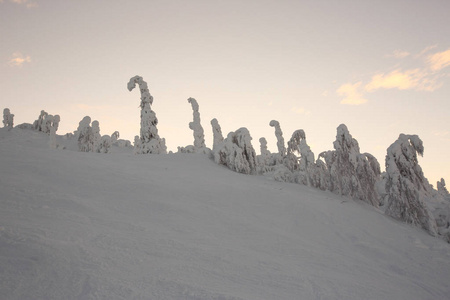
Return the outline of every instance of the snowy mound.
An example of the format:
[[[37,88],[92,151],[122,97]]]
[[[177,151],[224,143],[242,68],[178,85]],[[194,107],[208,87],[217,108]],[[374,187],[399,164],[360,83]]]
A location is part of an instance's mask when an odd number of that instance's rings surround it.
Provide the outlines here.
[[[300,185],[277,182],[262,176],[251,176],[235,173],[200,154],[133,155],[131,151],[112,151],[108,155],[72,151],[76,146],[58,136],[58,144],[66,146],[66,150],[49,148],[49,136],[40,131],[0,128],[0,292],[2,299],[353,299],[448,299],[450,292],[450,245],[420,230],[390,218],[368,204]]]

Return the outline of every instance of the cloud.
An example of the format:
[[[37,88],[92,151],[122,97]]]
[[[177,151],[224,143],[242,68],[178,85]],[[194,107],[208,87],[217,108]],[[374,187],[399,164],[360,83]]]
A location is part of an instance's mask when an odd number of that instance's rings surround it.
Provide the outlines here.
[[[431,70],[435,72],[440,70],[448,66],[450,66],[450,49],[447,50],[442,52],[438,52],[434,54],[428,56],[427,61]]]
[[[367,102],[367,99],[364,98],[362,92],[360,92],[360,87],[362,83],[363,82],[358,82],[354,84],[349,84],[351,83],[341,85],[337,90],[337,94],[344,97],[344,99],[342,99],[340,103],[342,104],[351,105],[359,105],[363,104]]]
[[[392,57],[400,59],[404,58],[410,55],[410,53],[406,51],[398,50],[394,50],[392,54],[385,55],[385,57]]]
[[[403,71],[397,69],[387,74],[381,73],[377,74],[373,76],[371,81],[365,87],[365,91],[371,92],[375,90],[380,88],[389,89],[396,88],[400,90],[405,90],[414,88],[418,86],[420,80],[423,76],[419,69],[414,69]]]
[[[410,56],[407,62],[409,65],[411,62],[416,66],[413,68],[401,68],[401,64],[397,64],[394,69],[387,72],[379,72],[374,74],[364,85],[362,80],[354,84],[348,83],[343,85],[336,91],[338,95],[345,97],[340,103],[342,104],[359,105],[367,102],[364,94],[374,92],[380,89],[412,90],[419,91],[432,92],[442,87],[446,78],[450,77],[441,70],[450,66],[450,48],[444,51],[432,53],[432,49],[437,48],[435,44],[424,49],[417,55],[411,55],[408,51],[396,50],[391,54],[384,57],[404,58]]]
[[[290,109],[292,110],[291,111],[297,114],[305,115],[309,115],[310,113],[310,111],[307,111],[305,108],[301,107],[294,107]]]
[[[18,53],[13,53],[12,57],[9,61],[9,65],[12,66],[22,67],[24,63],[30,63],[31,61],[31,57],[29,56],[25,56],[20,53],[16,52]]]
[[[393,71],[387,74],[379,73],[373,76],[371,81],[365,86],[365,91],[369,92],[373,92],[379,89],[390,89],[407,90],[426,91],[431,92],[436,90],[444,84],[438,80],[444,75],[431,73],[423,69],[417,68],[403,71],[399,69]]]

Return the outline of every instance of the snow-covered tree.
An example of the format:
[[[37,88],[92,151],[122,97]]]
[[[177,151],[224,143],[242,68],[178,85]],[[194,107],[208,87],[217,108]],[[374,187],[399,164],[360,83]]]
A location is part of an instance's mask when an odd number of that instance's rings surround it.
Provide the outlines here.
[[[216,118],[215,118],[211,120],[211,124],[213,133],[213,151],[215,151],[219,145],[223,142],[224,139],[222,133],[221,128]]]
[[[139,136],[136,135],[134,138],[134,148],[133,153],[135,154],[139,154],[140,152],[140,150],[142,146],[141,144],[142,142]]]
[[[267,140],[263,137],[262,136],[259,140],[260,144],[260,151],[261,155],[257,156],[257,160],[259,167],[259,173],[265,173],[270,171],[270,164],[272,154],[270,152],[267,147]]]
[[[3,121],[4,127],[13,128],[14,122],[14,114],[11,114],[9,108],[5,108],[3,111]]]
[[[324,156],[327,152],[324,152],[320,153],[315,163],[315,168],[313,173],[310,178],[312,178],[314,183],[314,187],[318,188],[322,190],[328,190],[330,186],[330,175],[326,164],[324,160]]]
[[[136,76],[131,78],[127,86],[129,91],[131,91],[135,88],[136,84],[138,85],[141,93],[141,105],[140,103],[141,111],[141,119],[140,138],[141,142],[137,144],[141,147],[134,152],[140,154],[152,153],[156,154],[167,153],[167,149],[165,143],[165,139],[161,139],[158,134],[158,131],[156,126],[158,122],[155,112],[151,110],[151,106],[153,102],[153,98],[150,93],[148,89],[147,83],[140,76]]]
[[[251,143],[252,138],[247,128],[241,128],[234,132],[230,132],[227,137],[218,147],[214,154],[214,158],[216,163],[226,166],[232,170],[240,173],[249,174],[255,174],[257,170],[256,155],[255,151]]]
[[[323,152],[318,156],[324,159],[329,173],[328,189],[341,195],[356,198],[364,201],[376,207],[379,205],[379,196],[375,187],[380,177],[380,170],[379,165],[374,156],[367,153],[361,154],[358,142],[353,138],[344,124],[341,124],[337,129],[336,141],[333,143],[335,150]],[[318,173],[322,172],[322,167],[319,166]],[[326,180],[326,176],[319,175]]]
[[[449,193],[446,187],[446,184],[444,179],[442,177],[440,181],[437,181],[437,190],[442,196],[447,197],[449,196]]]
[[[41,131],[47,134],[50,134],[51,129],[53,126],[54,116],[49,114],[47,114],[46,116],[45,114],[43,121],[41,129]]]
[[[53,121],[50,125],[49,130],[49,142],[50,148],[55,149],[57,148],[56,137],[56,132],[57,126],[58,125],[54,126]],[[53,115],[52,118],[53,119],[54,119]]]
[[[110,150],[112,144],[111,137],[107,135],[103,135],[101,138],[101,139],[98,146],[97,152],[102,153],[108,153]]]
[[[178,153],[199,153],[210,154],[211,150],[205,146],[205,142],[204,135],[204,131],[201,125],[200,119],[199,106],[197,101],[193,98],[188,98],[188,102],[192,104],[191,105],[193,110],[193,122],[189,122],[189,128],[193,131],[194,141],[194,145],[189,145],[185,147],[178,147]],[[220,130],[220,126],[218,124],[216,119],[217,127],[215,128],[213,124],[213,130]],[[216,135],[215,138],[219,138]]]
[[[420,226],[433,235],[437,234],[436,222],[434,217],[425,203],[425,199],[431,195],[432,188],[427,179],[425,178],[421,168],[418,163],[417,154],[423,155],[424,149],[422,140],[416,135],[410,135],[400,134],[399,138],[387,149],[386,162],[386,184],[385,188],[387,195],[387,207],[385,213],[394,218],[416,225]]]
[[[55,132],[58,130],[60,121],[60,117],[59,115],[55,115],[53,118],[53,121],[52,126],[55,130]]]
[[[44,124],[44,120],[48,115],[48,113],[43,110],[42,109],[40,115],[39,115],[37,120],[35,120],[33,124],[33,128],[38,131],[45,131],[43,130]]]
[[[111,143],[113,144],[117,142],[120,136],[119,132],[117,131],[116,131],[111,135],[110,139],[111,137]]]
[[[300,129],[295,131],[292,136],[288,143],[287,153],[285,160],[285,164],[292,172],[296,172],[297,176],[297,182],[309,186],[314,185],[312,181],[312,177],[315,171],[314,153],[311,150],[306,141],[306,135],[304,130]],[[300,153],[300,158],[297,157],[295,153]]]
[[[56,134],[56,132],[58,129],[60,121],[60,116],[58,115],[54,115],[54,116],[49,114],[43,110],[41,110],[41,112],[37,120],[34,121],[33,125],[32,125],[35,130],[43,132],[49,135],[51,134],[52,129],[52,127]]]
[[[100,131],[99,122],[96,120],[92,122],[91,133],[91,143],[90,147],[92,150],[90,151],[96,152],[100,152],[100,147],[102,136],[100,135]]]
[[[297,153],[300,154],[300,152],[299,145],[301,140],[304,139],[304,131],[302,130],[296,130],[292,135],[291,139],[288,142],[288,147],[286,151],[286,156],[284,160],[284,163],[288,169],[292,172],[298,170],[299,164],[299,158],[297,157]]]
[[[79,123],[79,125],[75,133],[76,139],[77,137],[78,143],[79,151],[84,152],[91,152],[93,151],[92,144],[93,146],[92,137],[92,129],[90,125],[91,121],[91,119],[89,116],[85,116]]]
[[[199,107],[198,103],[195,99],[190,97],[187,101],[191,104],[193,111],[193,122],[189,122],[189,127],[192,131],[193,129],[194,143],[194,147],[197,149],[201,149],[206,147],[205,145],[204,132],[203,127],[202,129],[200,118]]]
[[[271,120],[269,124],[270,126],[275,128],[275,133],[277,140],[277,145],[279,157],[280,160],[285,157],[286,153],[285,143],[284,140],[283,135],[279,122],[275,120]]]

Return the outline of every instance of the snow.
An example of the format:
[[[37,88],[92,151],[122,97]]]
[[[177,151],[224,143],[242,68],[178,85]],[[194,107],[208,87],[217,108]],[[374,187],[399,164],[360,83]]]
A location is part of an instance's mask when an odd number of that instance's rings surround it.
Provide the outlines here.
[[[16,128],[9,130],[1,128],[0,133],[0,290],[3,299],[326,299],[450,299],[450,245],[441,239],[432,237],[420,229],[392,219],[365,203],[301,185],[277,182],[267,177],[238,174],[200,154],[134,155],[131,148],[112,146],[109,154],[77,152],[77,146],[61,136],[56,136],[56,144],[65,146],[67,150],[50,149],[48,145],[49,136],[41,132]]]

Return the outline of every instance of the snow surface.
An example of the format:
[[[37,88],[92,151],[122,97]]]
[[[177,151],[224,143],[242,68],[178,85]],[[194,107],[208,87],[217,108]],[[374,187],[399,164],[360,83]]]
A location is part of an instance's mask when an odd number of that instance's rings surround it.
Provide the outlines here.
[[[336,299],[450,299],[450,245],[419,229],[392,219],[367,204],[301,185],[277,182],[267,177],[238,174],[213,162],[204,154],[133,155],[130,148],[112,147],[110,154],[75,152],[77,146],[57,135],[58,149],[49,149],[49,136],[41,132],[13,128],[0,130],[0,299],[7,299]],[[60,150],[63,144],[69,150]]]

